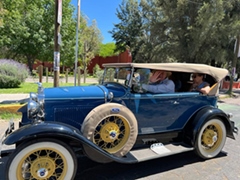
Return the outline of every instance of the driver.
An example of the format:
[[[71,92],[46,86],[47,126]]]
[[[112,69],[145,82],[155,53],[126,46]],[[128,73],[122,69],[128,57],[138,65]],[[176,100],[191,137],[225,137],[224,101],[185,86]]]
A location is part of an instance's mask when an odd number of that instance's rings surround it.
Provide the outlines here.
[[[150,81],[149,84],[142,84],[142,88],[149,92],[154,93],[170,93],[174,92],[175,88],[174,82],[168,78],[171,74],[171,72],[164,71],[160,70],[155,70],[152,74],[149,80]]]

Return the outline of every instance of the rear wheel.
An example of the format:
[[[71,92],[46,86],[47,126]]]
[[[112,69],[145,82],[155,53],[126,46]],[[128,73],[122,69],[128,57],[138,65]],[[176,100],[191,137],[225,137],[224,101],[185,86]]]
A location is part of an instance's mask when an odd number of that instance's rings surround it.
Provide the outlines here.
[[[122,105],[114,103],[107,103],[109,104],[104,104],[97,107],[91,111],[85,119],[81,130],[84,136],[93,142],[98,146],[104,150],[119,157],[121,157],[128,153],[135,143],[138,131],[137,122],[134,115],[129,109]],[[107,158],[102,155],[97,153],[86,145],[82,145],[87,156],[91,159],[95,161],[103,163],[110,162],[111,160]]]
[[[221,151],[224,146],[226,139],[226,128],[223,122],[219,119],[212,119],[208,121],[201,127],[201,128],[197,136],[195,144],[195,151],[201,158],[206,159],[212,158],[218,155]]]
[[[66,144],[60,141],[53,139],[41,139],[43,140],[36,141],[36,140],[25,143],[19,145],[15,151],[11,156],[7,164],[7,169],[6,173],[7,177],[6,179],[12,180],[39,179],[37,180],[46,179],[56,179],[60,180],[69,179],[69,180],[74,179],[76,173],[77,165],[76,157],[72,149]]]

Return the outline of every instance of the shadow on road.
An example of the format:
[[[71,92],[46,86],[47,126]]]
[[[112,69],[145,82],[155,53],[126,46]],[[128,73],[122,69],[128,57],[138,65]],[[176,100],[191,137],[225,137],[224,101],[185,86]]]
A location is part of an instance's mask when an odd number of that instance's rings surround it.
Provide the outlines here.
[[[78,170],[77,174],[76,179],[87,180],[89,179],[94,180],[121,180],[126,179],[131,180],[141,178],[175,169],[180,168],[184,166],[199,162],[205,161],[200,158],[192,151],[183,153],[166,157],[148,161],[136,164],[121,164],[113,162],[114,163],[102,164],[96,163],[92,161],[85,157],[79,158],[78,163]],[[222,157],[228,155],[224,152],[221,152],[216,158]]]
[[[189,152],[187,152],[157,159],[139,163],[135,164],[123,164],[112,162],[113,163],[103,164],[97,163],[92,161],[86,157],[82,157],[78,158],[78,167],[77,174],[75,180],[90,180],[88,179],[95,180],[121,180],[126,179],[130,180],[147,177],[152,175],[161,173],[176,169],[189,165],[200,162],[205,162],[200,158],[192,151]],[[2,157],[0,160],[0,180],[4,180],[5,174],[6,163],[8,159],[8,153],[13,150],[2,151]],[[222,151],[215,159],[222,157],[227,156],[227,153]]]

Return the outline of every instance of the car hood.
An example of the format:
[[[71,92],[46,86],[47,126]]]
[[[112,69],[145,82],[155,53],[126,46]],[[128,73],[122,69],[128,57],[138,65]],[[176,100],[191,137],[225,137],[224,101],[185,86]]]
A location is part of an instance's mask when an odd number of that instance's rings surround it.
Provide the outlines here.
[[[103,86],[98,85],[100,86],[93,85],[95,86],[79,86],[63,87],[45,88],[44,91],[45,100],[58,99],[56,100],[65,99],[73,99],[90,98],[95,99],[104,98],[108,92],[108,90]]]

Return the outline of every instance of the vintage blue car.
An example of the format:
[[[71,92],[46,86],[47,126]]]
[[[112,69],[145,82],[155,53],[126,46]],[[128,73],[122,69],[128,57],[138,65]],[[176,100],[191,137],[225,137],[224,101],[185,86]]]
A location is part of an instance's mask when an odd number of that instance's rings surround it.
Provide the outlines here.
[[[2,144],[9,145],[16,144],[16,149],[11,155],[7,164],[6,179],[14,180],[33,179],[74,179],[77,168],[77,161],[76,154],[81,152],[89,158],[97,162],[104,163],[115,161],[121,163],[136,163],[161,157],[192,150],[203,159],[213,158],[219,154],[224,146],[227,137],[234,139],[234,135],[237,131],[234,122],[230,120],[231,116],[217,107],[219,85],[221,80],[228,74],[228,70],[201,64],[173,63],[157,63],[153,64],[133,63],[113,63],[104,65],[104,73],[99,84],[87,86],[44,88],[39,84],[38,93],[31,93],[28,103],[19,110],[22,114],[22,119],[17,130],[13,131],[13,123],[6,132]],[[174,92],[164,93],[152,93],[145,90],[142,84],[148,84],[151,73],[157,70],[167,71],[175,86]],[[197,91],[190,91],[193,73],[201,73],[210,86],[209,92],[205,94]]]

